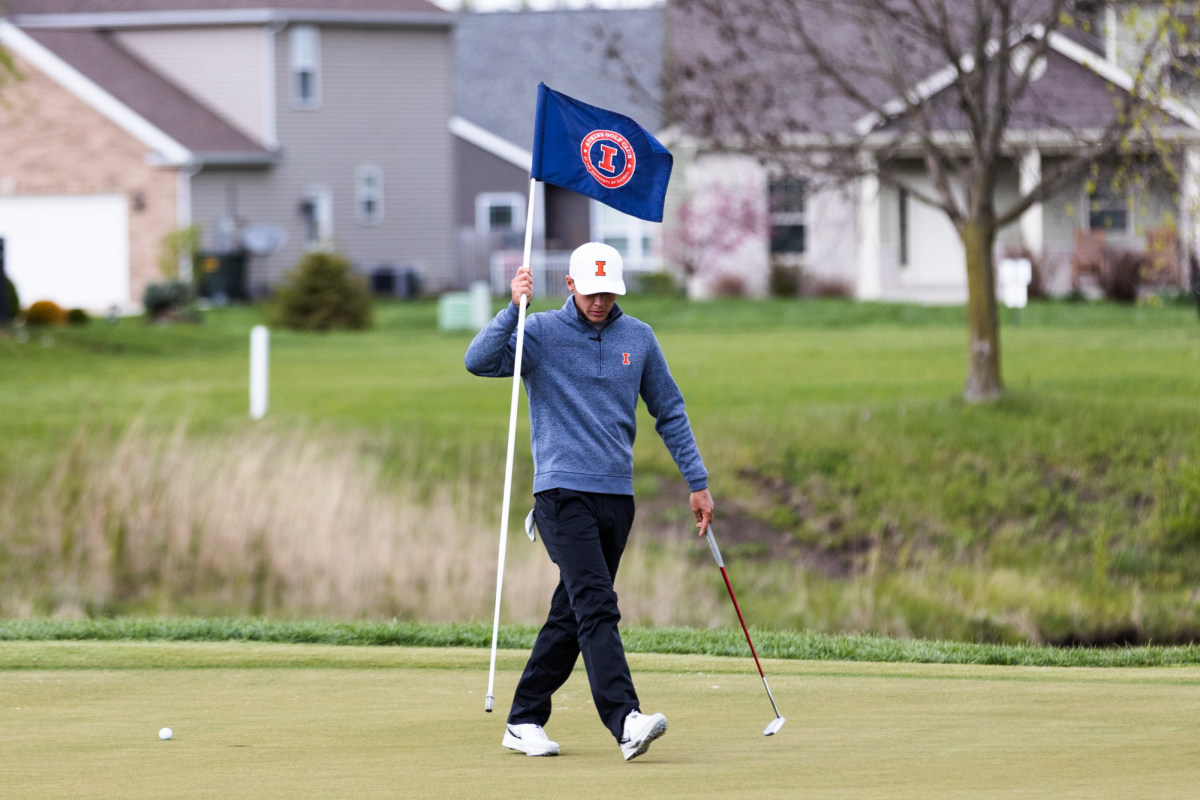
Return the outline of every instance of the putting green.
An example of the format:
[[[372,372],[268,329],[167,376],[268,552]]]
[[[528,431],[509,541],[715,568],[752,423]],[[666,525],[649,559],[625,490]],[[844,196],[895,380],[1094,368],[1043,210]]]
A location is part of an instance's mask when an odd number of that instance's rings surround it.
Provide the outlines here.
[[[760,735],[772,714],[752,663],[742,659],[640,655],[630,657],[644,707],[668,714],[671,730],[647,755],[627,765],[593,711],[582,670],[560,692],[547,731],[564,749],[557,759],[530,759],[499,747],[504,716],[482,713],[488,654],[486,650],[173,643],[0,643],[0,793],[4,798],[359,797],[499,798],[830,797],[1192,798],[1200,785],[1200,668],[1140,669],[1062,669],[775,661],[766,664],[788,724],[776,738]],[[505,707],[526,654],[501,652],[497,704]],[[164,725],[175,729],[174,741],[160,742],[155,732]]]

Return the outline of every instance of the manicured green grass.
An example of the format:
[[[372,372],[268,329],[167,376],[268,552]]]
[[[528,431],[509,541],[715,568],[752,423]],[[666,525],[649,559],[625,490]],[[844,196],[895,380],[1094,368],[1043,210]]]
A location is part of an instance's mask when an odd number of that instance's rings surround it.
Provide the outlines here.
[[[288,621],[251,619],[169,618],[162,619],[126,618],[71,621],[41,619],[0,621],[0,642],[241,642],[353,646],[490,648],[492,628],[484,623],[438,624],[387,622]],[[757,630],[752,633],[760,657],[795,660],[962,664],[1055,667],[1148,667],[1200,665],[1200,645],[1177,647],[1133,647],[1102,649],[976,644],[869,636],[830,635],[810,632]],[[625,628],[621,634],[628,653],[643,653],[751,657],[741,629],[633,628]],[[28,649],[7,649],[0,643],[0,668],[48,668],[55,651],[52,647],[36,660],[27,660]],[[525,625],[502,625],[498,641],[499,649],[531,649],[538,629]],[[72,661],[57,666],[84,667],[84,662]],[[112,663],[102,659],[97,665]]]
[[[688,303],[671,299],[629,297],[625,309],[654,325],[689,408],[718,502],[718,521],[749,616],[770,627],[870,631],[968,641],[1190,641],[1200,635],[1200,329],[1194,309],[1051,303],[1006,316],[1002,350],[1010,395],[998,404],[968,408],[959,399],[965,368],[963,310],[832,301]],[[247,334],[261,313],[244,308],[213,312],[204,327],[155,328],[136,320],[51,333],[53,342],[0,340],[0,479],[14,496],[34,496],[42,478],[60,470],[73,441],[108,441],[133,420],[168,433],[184,422],[195,435],[246,430]],[[467,481],[489,506],[498,504],[509,390],[502,382],[473,378],[461,367],[468,336],[437,333],[432,303],[381,306],[374,332],[320,335],[273,331],[270,426],[363,434],[384,469],[419,475],[428,482]],[[686,517],[675,468],[643,411],[636,454],[639,498],[664,501],[642,520],[648,528],[679,526]],[[531,481],[526,420],[522,414],[515,493],[527,498]],[[781,539],[806,569],[802,575],[767,558]],[[18,558],[19,549],[0,541],[0,567]]]
[[[581,668],[556,695],[547,733],[563,747],[559,758],[534,760],[500,748],[505,710],[526,653],[503,651],[497,676],[498,714],[482,713],[488,652],[468,649],[366,648],[230,643],[57,643],[0,643],[0,654],[78,661],[80,668],[4,670],[0,690],[0,781],[6,798],[316,797],[543,798],[597,794],[665,798],[913,797],[1184,798],[1193,796],[1199,770],[1200,669],[1072,670],[973,666],[767,661],[773,689],[788,723],[776,737],[760,735],[772,712],[749,661],[699,656],[632,655],[631,664],[643,708],[666,713],[671,729],[644,757],[627,764],[597,719]],[[163,743],[155,733],[171,726],[175,738]]]

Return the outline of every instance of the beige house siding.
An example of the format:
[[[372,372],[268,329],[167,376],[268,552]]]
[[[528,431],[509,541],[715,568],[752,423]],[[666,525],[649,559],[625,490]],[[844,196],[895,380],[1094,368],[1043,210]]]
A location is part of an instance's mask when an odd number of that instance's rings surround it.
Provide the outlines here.
[[[115,33],[117,41],[256,141],[263,142],[268,138],[265,88],[267,36],[262,27],[206,27],[179,29],[128,30]]]
[[[311,186],[327,187],[332,196],[332,245],[364,270],[382,264],[417,266],[425,276],[426,288],[435,291],[452,286],[457,277],[455,257],[453,140],[447,124],[452,114],[451,40],[447,29],[321,27],[321,104],[313,110],[296,109],[292,104],[287,28],[275,36],[278,132],[283,159],[269,169],[206,168],[192,179],[193,219],[205,227],[206,247],[216,245],[217,223],[225,215],[239,223],[283,225],[288,234],[285,246],[269,257],[253,259],[250,271],[251,290],[259,294],[293,268],[306,249],[300,205]],[[355,168],[361,165],[379,166],[383,173],[384,215],[379,225],[361,225],[355,213]]]
[[[147,164],[148,148],[36,69],[18,59],[18,66],[27,79],[6,89],[0,114],[0,191],[8,195],[58,195],[121,194],[129,200],[129,237],[131,300],[140,303],[146,284],[159,279],[158,259],[162,237],[177,226],[177,172]],[[23,298],[27,303],[39,298]]]

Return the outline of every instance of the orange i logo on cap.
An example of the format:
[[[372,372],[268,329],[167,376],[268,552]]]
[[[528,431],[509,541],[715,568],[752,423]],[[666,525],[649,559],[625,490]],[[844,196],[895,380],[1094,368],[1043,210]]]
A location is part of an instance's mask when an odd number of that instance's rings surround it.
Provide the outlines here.
[[[598,277],[606,277],[605,269],[606,261],[596,261],[597,270],[595,274]]]

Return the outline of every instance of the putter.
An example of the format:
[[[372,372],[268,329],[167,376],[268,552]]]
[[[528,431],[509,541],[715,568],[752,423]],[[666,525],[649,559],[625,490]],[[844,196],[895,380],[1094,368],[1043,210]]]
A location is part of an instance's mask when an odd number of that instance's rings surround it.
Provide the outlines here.
[[[765,728],[763,735],[768,736],[776,735],[787,721],[780,713],[766,678],[752,641],[728,576],[728,575],[710,523],[706,532],[707,541],[711,552],[721,572],[730,597],[759,672],[770,701],[776,716]]]

